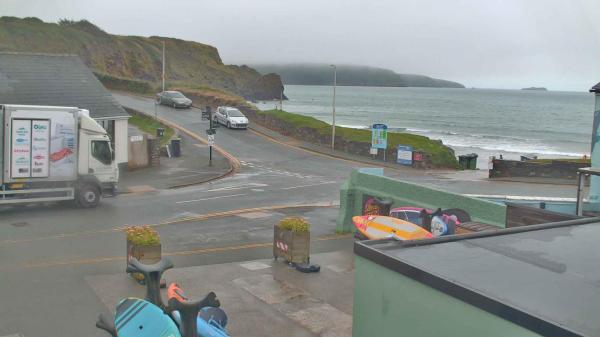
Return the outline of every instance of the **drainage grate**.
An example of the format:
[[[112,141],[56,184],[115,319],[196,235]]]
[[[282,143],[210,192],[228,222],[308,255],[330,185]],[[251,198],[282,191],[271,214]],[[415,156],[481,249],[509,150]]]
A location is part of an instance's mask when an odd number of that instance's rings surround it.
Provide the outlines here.
[[[14,227],[22,227],[29,226],[30,224],[26,222],[18,222],[14,223],[9,224]]]

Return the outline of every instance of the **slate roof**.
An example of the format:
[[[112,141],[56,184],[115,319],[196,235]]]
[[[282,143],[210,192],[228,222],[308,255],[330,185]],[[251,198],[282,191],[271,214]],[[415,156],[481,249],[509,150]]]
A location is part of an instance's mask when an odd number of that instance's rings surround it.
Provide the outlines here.
[[[65,106],[73,106],[89,110],[91,118],[100,118],[107,119],[129,117],[126,112],[77,55],[0,52],[0,104],[48,105]]]

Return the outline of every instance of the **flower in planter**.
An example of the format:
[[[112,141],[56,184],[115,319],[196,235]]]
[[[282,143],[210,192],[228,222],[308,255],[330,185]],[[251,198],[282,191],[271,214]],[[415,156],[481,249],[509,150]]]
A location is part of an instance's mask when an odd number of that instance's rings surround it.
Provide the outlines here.
[[[129,226],[125,228],[125,230],[127,237],[127,241],[128,241],[135,245],[144,246],[150,246],[160,244],[160,237],[157,231],[147,225],[143,225],[139,226]]]
[[[304,218],[300,217],[286,217],[279,221],[278,225],[281,229],[288,230],[297,233],[308,232],[310,229],[310,225]]]

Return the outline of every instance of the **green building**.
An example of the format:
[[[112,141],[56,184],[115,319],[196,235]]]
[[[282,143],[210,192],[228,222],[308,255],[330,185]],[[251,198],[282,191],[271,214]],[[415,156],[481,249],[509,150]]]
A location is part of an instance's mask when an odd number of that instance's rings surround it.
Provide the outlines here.
[[[518,337],[525,336],[600,336],[600,248],[600,217],[568,221],[426,240],[420,243],[401,242],[388,239],[355,243],[355,291],[353,321],[353,337],[375,336],[380,337],[415,336],[425,337],[452,336]]]

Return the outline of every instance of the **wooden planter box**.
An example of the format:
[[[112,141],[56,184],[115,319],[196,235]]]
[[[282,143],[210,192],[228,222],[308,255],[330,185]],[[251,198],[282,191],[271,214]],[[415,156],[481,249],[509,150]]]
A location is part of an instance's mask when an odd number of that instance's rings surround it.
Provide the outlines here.
[[[159,262],[161,259],[161,244],[151,245],[134,245],[131,241],[127,240],[127,262],[129,262],[132,256],[134,257],[144,264],[153,264]],[[135,279],[139,281],[143,280],[143,275],[136,273],[131,274]]]
[[[303,232],[299,233],[281,229],[279,226],[275,225],[274,228],[273,255],[275,259],[282,257],[287,263],[309,263],[310,243],[310,232]]]

